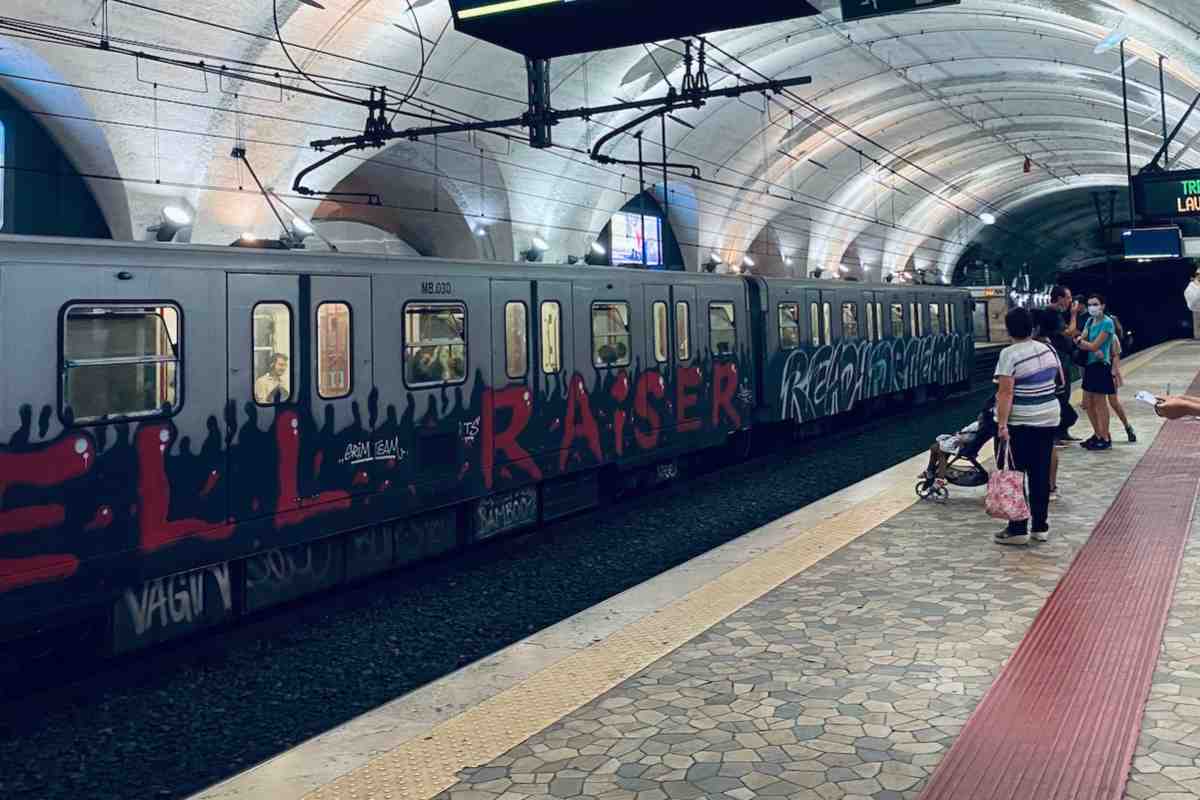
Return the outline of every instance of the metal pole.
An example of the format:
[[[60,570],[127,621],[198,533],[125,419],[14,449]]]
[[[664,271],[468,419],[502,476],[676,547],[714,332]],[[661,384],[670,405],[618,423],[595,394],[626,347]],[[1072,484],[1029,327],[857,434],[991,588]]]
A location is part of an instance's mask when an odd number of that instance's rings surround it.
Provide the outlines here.
[[[669,178],[667,164],[668,157],[667,146],[666,114],[661,115],[661,128],[663,163],[663,211],[662,230],[660,234],[660,253],[664,268],[667,267],[665,233],[669,223],[669,191],[668,182]]]
[[[1169,147],[1167,128],[1167,119],[1165,103],[1165,81],[1163,64],[1165,60],[1164,56],[1159,54],[1159,73],[1162,128],[1164,147],[1168,149],[1164,154],[1164,166],[1169,167]]]
[[[647,264],[647,241],[645,221],[645,194],[644,171],[643,142],[642,132],[640,131],[635,134],[638,145],[639,198],[639,203],[641,219],[642,257],[641,263],[644,269]]]
[[[1120,48],[1124,125],[1125,141],[1127,160],[1128,200],[1131,225],[1134,224],[1135,212],[1134,203],[1132,162],[1129,119],[1129,115],[1124,41],[1121,41]]]

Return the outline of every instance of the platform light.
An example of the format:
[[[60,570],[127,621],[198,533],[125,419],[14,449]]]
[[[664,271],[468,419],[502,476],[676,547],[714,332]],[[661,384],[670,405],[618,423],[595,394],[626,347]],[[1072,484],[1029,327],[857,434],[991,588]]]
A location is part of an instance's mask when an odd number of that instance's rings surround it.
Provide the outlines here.
[[[748,255],[744,256],[742,261],[742,265],[746,267],[754,267],[756,263],[753,258]]]
[[[591,245],[591,251],[594,255],[602,257],[606,255],[607,251],[606,251],[605,247],[598,242],[593,242]]]
[[[242,241],[250,243],[258,241],[258,237],[254,234],[249,232],[244,232],[241,236]]]
[[[722,259],[721,255],[714,251],[710,252],[709,259],[712,264],[721,263]]]
[[[181,206],[173,205],[166,205],[160,211],[160,220],[157,224],[147,227],[147,232],[154,233],[157,242],[172,242],[180,230],[192,224],[192,216],[190,212]]]
[[[173,205],[168,205],[163,207],[162,214],[165,220],[177,226],[182,227],[192,223],[192,218],[190,213],[185,209],[181,207]]]
[[[989,212],[982,212],[979,216],[982,223],[989,226],[995,224],[996,219],[995,215]]]
[[[293,216],[292,225],[294,231],[301,234],[306,237],[314,234],[315,232],[311,224],[297,216]]]
[[[533,249],[543,252],[549,249],[546,241],[540,237],[534,236],[532,240],[532,245]]]
[[[487,236],[488,232],[486,226],[480,225],[474,228],[474,234],[478,237],[482,238]]]

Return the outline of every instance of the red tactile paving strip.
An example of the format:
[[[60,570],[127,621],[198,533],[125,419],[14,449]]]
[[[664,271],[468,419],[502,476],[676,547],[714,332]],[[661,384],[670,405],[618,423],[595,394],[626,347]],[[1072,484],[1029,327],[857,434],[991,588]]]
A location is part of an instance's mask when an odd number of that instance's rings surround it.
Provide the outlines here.
[[[1122,797],[1191,525],[1200,482],[1200,423],[1183,421],[1167,423],[1038,615],[1027,635],[968,721],[922,795],[920,800],[1118,800]]]

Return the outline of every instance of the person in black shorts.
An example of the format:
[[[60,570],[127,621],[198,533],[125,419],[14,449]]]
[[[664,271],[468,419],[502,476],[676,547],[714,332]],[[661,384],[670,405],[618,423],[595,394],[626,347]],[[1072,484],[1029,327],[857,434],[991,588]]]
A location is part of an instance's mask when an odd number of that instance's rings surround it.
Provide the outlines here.
[[[1105,300],[1101,295],[1093,294],[1088,297],[1089,320],[1075,343],[1078,348],[1089,353],[1083,381],[1084,405],[1093,427],[1094,436],[1080,445],[1089,450],[1109,450],[1112,446],[1110,427],[1110,411],[1107,398],[1117,392],[1112,371],[1112,354],[1116,335],[1114,322],[1105,314]]]

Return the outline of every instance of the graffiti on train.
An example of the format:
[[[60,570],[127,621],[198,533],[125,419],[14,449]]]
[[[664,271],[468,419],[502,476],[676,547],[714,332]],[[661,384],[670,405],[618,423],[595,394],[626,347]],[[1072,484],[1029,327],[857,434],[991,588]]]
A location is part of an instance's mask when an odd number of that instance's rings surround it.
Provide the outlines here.
[[[877,342],[845,341],[815,349],[796,349],[789,354],[783,366],[780,396],[784,419],[801,422],[849,411],[860,400],[903,391],[919,385],[931,383],[949,384],[967,380],[972,343],[970,336],[944,335],[935,337],[886,340]]]
[[[537,490],[533,487],[526,487],[514,491],[482,499],[478,502],[476,514],[477,538],[483,539],[536,522],[538,517]]]
[[[233,608],[233,595],[230,566],[227,561],[195,570],[154,579],[125,590],[117,602],[114,617],[114,635],[118,651],[134,649],[154,641],[161,641],[222,622],[231,616]]]

